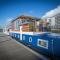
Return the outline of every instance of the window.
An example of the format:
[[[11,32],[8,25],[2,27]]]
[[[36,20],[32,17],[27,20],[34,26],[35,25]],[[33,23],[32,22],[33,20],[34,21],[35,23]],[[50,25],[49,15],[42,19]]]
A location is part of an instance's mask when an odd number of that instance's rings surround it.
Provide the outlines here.
[[[23,40],[25,40],[25,36],[23,36]]]
[[[44,48],[48,49],[48,41],[40,39],[38,39],[38,41],[37,45]]]
[[[26,20],[22,20],[22,23],[26,22],[24,21]]]
[[[29,42],[32,42],[32,37],[29,37]]]
[[[14,38],[14,33],[13,36]]]
[[[12,36],[12,33],[9,34]]]
[[[16,38],[16,33],[15,36]]]
[[[18,34],[18,39],[20,37]]]
[[[18,31],[20,27],[19,26],[19,22],[20,21],[16,20],[16,28]]]

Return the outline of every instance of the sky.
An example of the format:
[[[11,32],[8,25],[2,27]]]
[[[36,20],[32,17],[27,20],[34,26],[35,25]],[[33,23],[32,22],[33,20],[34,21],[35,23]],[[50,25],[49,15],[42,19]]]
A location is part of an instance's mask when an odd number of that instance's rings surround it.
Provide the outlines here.
[[[60,15],[60,5],[56,7],[56,8],[49,11],[44,14],[41,18],[42,19],[49,18],[50,16],[50,18],[57,15],[57,14]]]
[[[17,17],[21,15],[25,15],[32,16],[40,18],[43,16],[49,11],[53,9],[58,8],[56,7],[60,5],[60,1],[58,0],[0,0],[0,26],[3,26],[9,22],[7,21],[9,21],[16,18]]]

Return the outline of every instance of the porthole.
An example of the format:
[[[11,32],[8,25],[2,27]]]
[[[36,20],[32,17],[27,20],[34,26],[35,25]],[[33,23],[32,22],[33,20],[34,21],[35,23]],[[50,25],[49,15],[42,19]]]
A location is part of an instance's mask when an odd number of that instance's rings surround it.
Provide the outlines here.
[[[12,36],[12,32],[10,35]]]
[[[25,36],[23,36],[23,40],[25,40]]]
[[[39,39],[38,40],[37,45],[44,48],[48,49],[48,41],[47,40]]]
[[[16,38],[16,33],[15,36]]]
[[[19,34],[18,37],[19,39]]]
[[[13,36],[14,38],[14,33]]]
[[[32,42],[32,37],[29,37],[29,42]]]
[[[13,36],[13,34],[10,35]]]
[[[12,35],[13,37],[13,32]]]

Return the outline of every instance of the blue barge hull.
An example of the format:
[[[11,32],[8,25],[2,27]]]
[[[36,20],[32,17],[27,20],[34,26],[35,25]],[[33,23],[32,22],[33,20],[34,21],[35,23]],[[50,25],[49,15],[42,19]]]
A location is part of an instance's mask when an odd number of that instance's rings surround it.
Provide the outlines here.
[[[54,56],[60,57],[60,51],[59,53],[60,49],[60,35],[59,35],[52,33],[47,33],[43,34],[33,35],[22,34],[22,40],[20,40],[20,38],[21,38],[19,33],[10,33],[10,37],[11,36],[15,38],[19,39],[19,41],[23,42],[23,43],[27,44],[36,49],[38,50],[36,51],[38,51],[49,56],[51,55]]]

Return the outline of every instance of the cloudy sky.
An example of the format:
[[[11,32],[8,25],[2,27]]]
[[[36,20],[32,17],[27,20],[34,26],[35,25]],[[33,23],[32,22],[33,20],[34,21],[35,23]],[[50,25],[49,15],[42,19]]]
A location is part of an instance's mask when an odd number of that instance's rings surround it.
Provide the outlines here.
[[[44,18],[51,17],[57,14],[60,14],[60,5],[55,8],[45,13],[41,18]]]
[[[48,15],[52,15],[54,13],[53,10],[53,9],[57,10],[57,7],[59,10],[60,1],[58,0],[0,0],[0,25],[2,25],[2,26],[12,19],[13,19],[21,15],[26,15],[38,17],[40,18]],[[50,14],[50,12],[51,12],[51,13]]]

